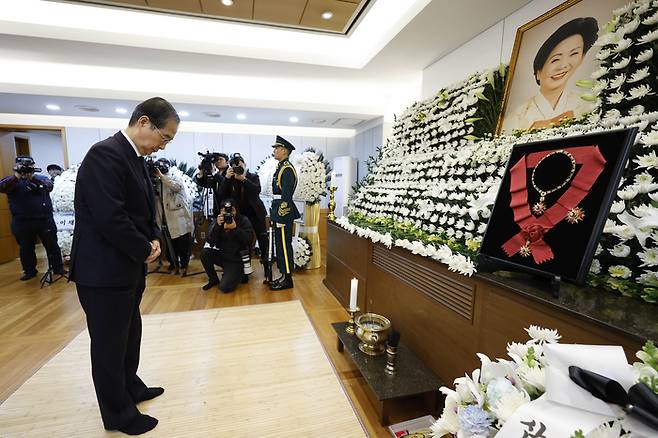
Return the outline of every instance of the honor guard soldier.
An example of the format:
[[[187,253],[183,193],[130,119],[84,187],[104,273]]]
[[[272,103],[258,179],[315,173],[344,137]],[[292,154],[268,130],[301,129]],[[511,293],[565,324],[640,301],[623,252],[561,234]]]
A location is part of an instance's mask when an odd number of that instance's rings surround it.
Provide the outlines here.
[[[281,290],[293,288],[292,271],[294,264],[294,257],[292,245],[292,225],[294,220],[301,216],[293,201],[293,196],[297,183],[297,176],[295,168],[289,160],[289,155],[296,148],[283,137],[277,136],[272,156],[279,162],[272,181],[273,199],[270,212],[271,226],[276,227],[274,231],[277,257],[277,265],[282,275],[279,279],[270,283],[270,290]]]

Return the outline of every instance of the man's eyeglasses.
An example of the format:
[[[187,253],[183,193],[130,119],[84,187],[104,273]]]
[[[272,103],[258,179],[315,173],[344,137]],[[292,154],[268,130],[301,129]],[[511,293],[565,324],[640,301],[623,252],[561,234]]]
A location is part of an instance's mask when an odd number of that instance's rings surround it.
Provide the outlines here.
[[[173,140],[173,138],[170,138],[162,134],[158,127],[151,123],[151,127],[159,134],[162,140],[163,144],[164,146]]]

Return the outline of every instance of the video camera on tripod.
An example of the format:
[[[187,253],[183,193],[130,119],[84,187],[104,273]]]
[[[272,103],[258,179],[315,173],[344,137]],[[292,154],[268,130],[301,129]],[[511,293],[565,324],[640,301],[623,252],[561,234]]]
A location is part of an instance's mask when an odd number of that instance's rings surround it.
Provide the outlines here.
[[[212,174],[213,172],[214,163],[222,154],[216,152],[212,152],[206,151],[206,153],[198,152],[197,154],[202,157],[201,164],[200,162],[199,169],[202,170],[206,174]]]

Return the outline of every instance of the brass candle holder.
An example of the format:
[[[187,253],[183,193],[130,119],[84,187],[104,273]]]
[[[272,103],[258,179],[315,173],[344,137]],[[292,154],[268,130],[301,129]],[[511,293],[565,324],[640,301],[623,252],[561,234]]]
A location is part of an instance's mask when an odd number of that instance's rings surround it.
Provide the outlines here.
[[[346,333],[353,335],[355,334],[355,322],[354,317],[356,313],[360,310],[358,306],[354,308],[348,308],[347,311],[349,312],[350,316],[348,323],[345,329]]]
[[[328,189],[330,193],[330,199],[328,205],[329,210],[328,215],[328,219],[333,221],[336,220],[335,211],[336,205],[335,198],[335,194],[334,194],[337,189],[337,187],[330,186]]]

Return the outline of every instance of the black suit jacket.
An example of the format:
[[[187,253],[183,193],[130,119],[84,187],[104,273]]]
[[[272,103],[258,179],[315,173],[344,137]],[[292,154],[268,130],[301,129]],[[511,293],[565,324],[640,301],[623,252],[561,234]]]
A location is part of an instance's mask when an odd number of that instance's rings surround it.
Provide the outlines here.
[[[71,258],[70,279],[85,286],[120,287],[134,285],[146,272],[145,260],[151,252],[150,241],[159,238],[160,233],[155,221],[153,189],[148,178],[144,164],[122,133],[118,133],[94,145],[86,155],[78,171],[75,189],[75,226]]]
[[[260,222],[264,223],[267,213],[264,205],[259,196],[261,191],[261,186],[259,177],[256,173],[246,172],[244,181],[240,181],[234,178],[224,178],[219,189],[220,199],[232,198],[236,202],[240,213],[255,217]]]

